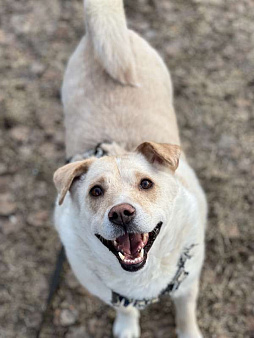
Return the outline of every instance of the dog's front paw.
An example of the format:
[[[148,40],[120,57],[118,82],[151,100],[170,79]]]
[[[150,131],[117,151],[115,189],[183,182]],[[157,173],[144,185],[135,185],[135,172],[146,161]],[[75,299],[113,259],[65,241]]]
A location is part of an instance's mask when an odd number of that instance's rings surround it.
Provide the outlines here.
[[[188,332],[182,332],[179,330],[177,330],[178,336],[177,334],[178,338],[203,338],[203,336],[199,330],[198,328],[197,330],[195,330]]]
[[[138,317],[128,314],[118,313],[113,326],[113,333],[115,338],[139,338],[140,336],[140,330],[139,321]]]

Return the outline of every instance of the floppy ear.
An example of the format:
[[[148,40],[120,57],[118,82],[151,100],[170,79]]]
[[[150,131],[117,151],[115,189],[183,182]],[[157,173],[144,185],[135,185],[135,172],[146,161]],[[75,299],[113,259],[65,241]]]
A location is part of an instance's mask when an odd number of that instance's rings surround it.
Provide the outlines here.
[[[53,180],[59,194],[59,206],[63,203],[65,196],[67,192],[70,188],[74,179],[75,178],[80,176],[88,171],[90,165],[93,161],[92,159],[88,159],[86,160],[70,163],[58,169],[54,174]]]
[[[156,163],[167,166],[174,172],[177,169],[181,152],[181,147],[177,145],[173,145],[164,143],[146,142],[145,142],[141,144],[136,148],[136,151],[143,154],[150,163]]]

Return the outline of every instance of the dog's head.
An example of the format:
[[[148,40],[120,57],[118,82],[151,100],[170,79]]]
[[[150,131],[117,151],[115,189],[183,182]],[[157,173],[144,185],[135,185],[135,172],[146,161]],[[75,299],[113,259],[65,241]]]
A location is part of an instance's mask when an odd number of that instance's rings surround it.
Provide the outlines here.
[[[100,245],[106,246],[118,259],[123,269],[134,272],[140,269],[145,265],[148,253],[157,237],[163,224],[171,215],[173,202],[177,194],[178,186],[173,174],[177,168],[180,155],[180,147],[176,145],[162,144],[150,142],[144,142],[134,152],[119,156],[108,156],[98,159],[93,158],[68,164],[58,169],[54,175],[54,181],[59,194],[59,204],[63,203],[66,193],[70,190],[70,195],[77,208],[81,227],[86,227],[88,232],[100,240]]]

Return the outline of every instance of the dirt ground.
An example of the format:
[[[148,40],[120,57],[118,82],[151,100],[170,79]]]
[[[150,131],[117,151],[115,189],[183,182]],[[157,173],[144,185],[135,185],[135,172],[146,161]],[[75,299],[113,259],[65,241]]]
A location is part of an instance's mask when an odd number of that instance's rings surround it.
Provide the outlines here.
[[[254,261],[253,198],[253,157],[254,135],[253,131],[254,67],[254,0],[126,0],[126,7],[130,27],[136,30],[158,50],[170,68],[175,88],[175,104],[184,148],[206,191],[210,209],[207,236],[207,253],[202,276],[198,312],[199,322],[205,337],[229,338],[254,337],[254,299],[252,291],[254,282],[253,265]],[[60,244],[51,219],[55,195],[52,179],[53,171],[64,162],[64,136],[60,90],[63,73],[67,61],[84,31],[82,0],[46,0],[42,1],[24,0],[0,0],[1,27],[0,32],[0,147],[1,151],[0,174],[0,249],[1,253],[0,270],[0,338],[34,337],[47,296],[48,282]],[[60,288],[52,305],[41,337],[92,338],[111,337],[111,327],[114,317],[114,311],[89,295],[78,285],[66,262]],[[142,338],[162,337],[174,337],[174,315],[170,299],[166,299],[144,311],[141,318]]]

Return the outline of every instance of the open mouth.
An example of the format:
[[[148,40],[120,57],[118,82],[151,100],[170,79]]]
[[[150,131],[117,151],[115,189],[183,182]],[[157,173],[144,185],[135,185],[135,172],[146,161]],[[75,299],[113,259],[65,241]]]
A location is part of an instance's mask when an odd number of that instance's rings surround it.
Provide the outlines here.
[[[152,232],[146,233],[127,233],[119,237],[114,240],[107,240],[98,234],[96,235],[101,242],[116,256],[120,263],[123,269],[130,272],[135,272],[141,269],[145,264],[147,259],[147,255],[160,231],[163,222],[159,222]]]

